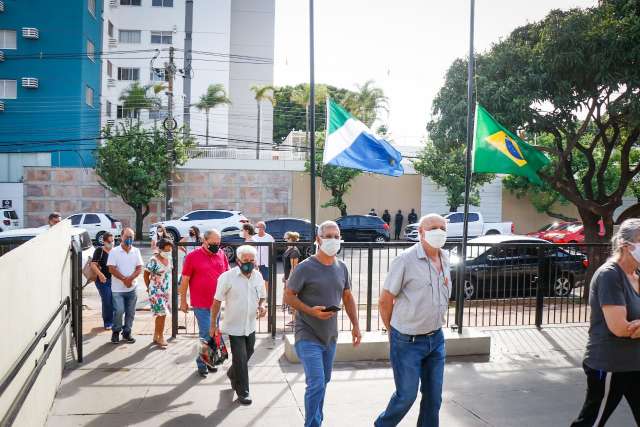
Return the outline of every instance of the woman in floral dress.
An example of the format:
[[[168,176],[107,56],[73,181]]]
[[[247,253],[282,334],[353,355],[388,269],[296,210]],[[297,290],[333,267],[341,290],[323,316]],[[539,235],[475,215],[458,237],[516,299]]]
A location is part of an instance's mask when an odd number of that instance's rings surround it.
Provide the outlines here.
[[[157,243],[158,252],[151,257],[145,267],[144,275],[144,279],[147,289],[151,306],[151,311],[155,319],[155,329],[153,342],[162,348],[166,348],[168,344],[163,335],[167,313],[170,311],[170,298],[169,291],[171,282],[172,254],[173,244],[170,240],[162,239]]]

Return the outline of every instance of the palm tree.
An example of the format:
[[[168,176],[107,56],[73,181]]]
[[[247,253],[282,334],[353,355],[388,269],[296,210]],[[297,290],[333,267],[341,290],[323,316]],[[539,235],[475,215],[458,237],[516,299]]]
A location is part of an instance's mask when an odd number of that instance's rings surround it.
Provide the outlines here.
[[[310,94],[310,88],[309,84],[305,84],[300,88],[296,88],[291,94],[290,101],[304,107],[307,126],[306,136],[306,140],[308,143],[309,138],[310,118],[309,120]],[[326,85],[316,85],[315,90],[315,104],[317,104],[327,97],[328,93],[328,89]]]
[[[209,117],[210,110],[220,105],[227,105],[231,104],[231,100],[227,96],[226,92],[222,84],[212,84],[209,85],[205,94],[201,95],[199,102],[195,105],[200,111],[204,110],[206,114],[206,145],[209,145],[209,127],[210,115]]]
[[[374,86],[375,82],[372,80],[368,80],[362,85],[357,85],[357,91],[348,96],[345,102],[348,109],[368,126],[370,127],[376,119],[379,110],[388,111],[388,99],[381,88]]]
[[[149,96],[149,91],[154,85],[142,85],[138,82],[134,82],[126,89],[122,93],[119,99],[122,103],[123,110],[133,112],[133,116],[137,118],[139,125],[140,121],[140,110],[146,109],[147,110],[155,109],[160,101],[156,91],[154,90],[154,96]]]
[[[254,98],[257,103],[257,130],[256,153],[256,160],[260,158],[261,130],[261,106],[262,102],[266,101],[270,102],[272,106],[275,105],[274,90],[276,89],[271,85],[252,85],[250,89],[255,94]]]
[[[154,101],[154,106],[152,110],[158,113],[163,109],[162,100],[159,95],[159,94],[167,89],[167,85],[164,83],[158,83],[151,86],[150,88],[153,94],[152,100]],[[154,127],[158,126],[157,125],[157,114],[154,118]]]

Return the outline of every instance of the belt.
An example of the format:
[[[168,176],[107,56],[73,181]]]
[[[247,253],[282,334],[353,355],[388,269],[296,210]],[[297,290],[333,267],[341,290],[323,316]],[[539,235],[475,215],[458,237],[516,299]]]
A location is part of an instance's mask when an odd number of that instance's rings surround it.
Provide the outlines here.
[[[437,329],[424,334],[412,335],[403,334],[400,332],[396,330],[399,334],[404,336],[408,338],[413,342],[417,339],[415,338],[420,338],[424,337],[424,338],[433,336],[441,331],[441,327]]]

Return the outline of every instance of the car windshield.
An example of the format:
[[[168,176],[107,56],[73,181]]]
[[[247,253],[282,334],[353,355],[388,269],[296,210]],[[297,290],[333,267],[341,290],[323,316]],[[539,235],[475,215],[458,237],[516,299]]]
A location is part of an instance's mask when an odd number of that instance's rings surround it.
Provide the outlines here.
[[[582,224],[572,224],[566,228],[567,231],[572,233],[580,231],[582,228],[583,227]]]

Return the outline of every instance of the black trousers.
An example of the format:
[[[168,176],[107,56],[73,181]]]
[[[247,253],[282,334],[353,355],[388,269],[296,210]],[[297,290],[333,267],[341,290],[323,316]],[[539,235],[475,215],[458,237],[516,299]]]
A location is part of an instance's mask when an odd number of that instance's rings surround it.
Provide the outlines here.
[[[233,388],[240,397],[247,397],[249,393],[248,362],[254,352],[255,340],[255,332],[247,336],[229,336],[232,358],[232,363],[228,375],[231,381]]]
[[[402,230],[402,225],[395,224],[395,240],[399,240]]]
[[[637,425],[640,426],[640,371],[612,373],[592,369],[584,364],[584,370],[587,376],[587,391],[584,405],[577,419],[572,423],[570,427],[600,427],[605,426],[606,422],[617,407],[623,396],[627,399]]]

